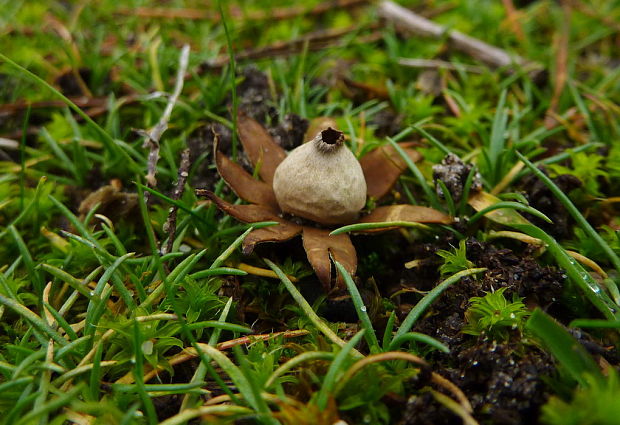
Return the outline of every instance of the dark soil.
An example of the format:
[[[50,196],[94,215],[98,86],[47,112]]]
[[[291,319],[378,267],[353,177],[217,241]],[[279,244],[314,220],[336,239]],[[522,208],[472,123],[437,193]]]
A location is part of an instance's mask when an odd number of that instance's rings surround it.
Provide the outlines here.
[[[416,325],[414,330],[433,336],[452,349],[449,355],[438,354],[435,359],[434,370],[450,379],[464,391],[474,408],[474,416],[483,422],[503,424],[535,423],[540,409],[550,393],[542,377],[551,375],[555,368],[551,357],[533,345],[522,344],[521,335],[515,334],[506,344],[462,334],[461,330],[465,323],[464,314],[469,305],[469,299],[474,296],[482,296],[487,292],[506,286],[506,296],[510,299],[513,293],[525,298],[527,302],[549,308],[560,296],[564,275],[557,269],[539,265],[528,252],[516,253],[509,249],[501,248],[469,238],[466,245],[468,257],[477,267],[488,267],[487,271],[475,278],[467,277],[446,290],[434,304],[430,313]],[[455,418],[454,414],[438,409],[421,412],[423,419],[418,415],[415,422],[404,423],[452,423]],[[419,248],[420,254],[429,253],[438,247],[427,244]],[[421,273],[434,273],[437,267],[429,263]],[[416,409],[418,401],[407,404],[407,409]],[[417,289],[427,290],[431,287],[418,287]],[[414,278],[415,283],[424,281]]]
[[[556,238],[561,239],[569,237],[571,234],[570,230],[573,222],[571,217],[562,204],[552,193],[547,186],[534,175],[530,174],[523,179],[521,186],[530,205],[545,214],[552,220],[552,224],[546,222],[536,217],[529,214],[524,214],[525,217],[543,230]],[[556,177],[552,179],[562,192],[567,193],[582,186],[582,182],[577,178],[571,175],[565,174]]]

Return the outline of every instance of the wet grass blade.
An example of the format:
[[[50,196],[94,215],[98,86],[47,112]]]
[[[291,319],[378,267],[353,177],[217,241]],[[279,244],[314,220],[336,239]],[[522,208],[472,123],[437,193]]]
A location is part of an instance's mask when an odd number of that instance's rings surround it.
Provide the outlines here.
[[[516,224],[512,224],[513,227],[528,235],[541,240],[545,243],[549,252],[555,259],[559,266],[563,268],[568,276],[585,294],[590,301],[607,319],[614,320],[620,319],[619,306],[602,290],[600,285],[594,279],[575,259],[571,257],[561,245],[556,240],[541,229],[533,225]]]
[[[335,261],[335,266],[343,278],[349,291],[359,319],[365,331],[364,335],[371,352],[380,352],[381,350],[372,323],[368,314],[367,309],[359,292],[355,283],[343,265],[337,261]]]
[[[551,191],[558,199],[585,233],[596,242],[606,255],[615,269],[620,273],[620,258],[596,231],[579,211],[564,192],[548,177],[526,158],[525,156],[518,152],[515,152],[526,165]]]
[[[149,424],[150,425],[155,425],[157,422],[157,416],[153,402],[147,392],[146,392],[144,380],[144,358],[142,350],[143,339],[140,330],[138,320],[133,320],[133,353],[134,365],[133,370],[137,391],[140,397],[144,409],[146,413],[146,418]]]

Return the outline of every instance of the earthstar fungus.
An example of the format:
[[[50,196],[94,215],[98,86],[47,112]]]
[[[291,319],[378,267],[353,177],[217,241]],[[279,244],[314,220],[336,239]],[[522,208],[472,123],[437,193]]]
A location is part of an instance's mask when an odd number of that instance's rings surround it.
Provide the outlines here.
[[[220,175],[237,195],[250,204],[237,205],[226,202],[210,191],[199,188],[195,193],[209,198],[220,210],[246,223],[276,221],[278,225],[253,230],[243,241],[242,249],[244,254],[250,254],[258,243],[286,241],[300,234],[309,261],[326,291],[332,290],[332,267],[330,257],[341,263],[350,274],[354,276],[357,266],[356,252],[348,234],[330,235],[331,227],[343,224],[403,221],[422,223],[451,223],[451,217],[431,208],[409,205],[380,206],[358,219],[360,211],[365,204],[366,195],[377,200],[388,193],[406,167],[405,162],[391,146],[382,146],[366,154],[359,162],[343,143],[344,134],[332,128],[322,129],[313,140],[295,149],[288,155],[259,123],[241,113],[238,120],[239,139],[249,160],[256,169],[261,180],[255,179],[242,167],[224,155],[214,146],[215,162]],[[400,143],[403,148],[413,161],[420,161],[421,155],[411,148],[411,143]],[[365,230],[357,233],[368,233],[393,229],[393,227]],[[285,213],[301,217],[308,220],[288,219]],[[341,290],[345,284],[337,278],[336,287]],[[306,224],[309,220],[315,221],[316,225]]]

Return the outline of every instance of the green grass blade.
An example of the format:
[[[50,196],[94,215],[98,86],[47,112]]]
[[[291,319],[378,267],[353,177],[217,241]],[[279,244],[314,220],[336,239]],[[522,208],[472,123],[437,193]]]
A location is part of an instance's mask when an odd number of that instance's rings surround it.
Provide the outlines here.
[[[66,283],[72,288],[79,293],[88,299],[93,298],[88,287],[84,285],[86,282],[81,281],[68,273],[67,272],[52,265],[46,264],[39,264],[38,268],[42,270],[47,272],[61,281]]]
[[[213,359],[232,380],[239,392],[253,409],[257,411],[261,411],[261,400],[264,404],[264,400],[257,399],[246,376],[242,373],[241,369],[237,366],[225,355],[219,350],[209,345],[204,344],[199,347],[209,358]]]
[[[439,350],[445,353],[449,353],[450,349],[445,345],[436,339],[428,335],[416,332],[409,332],[395,338],[389,345],[388,351],[395,351],[399,349],[405,343],[411,341],[421,342],[426,344]]]
[[[78,339],[78,337],[74,330],[64,318],[64,317],[60,315],[56,309],[48,303],[44,301],[43,305],[50,313],[54,318],[58,324],[65,332],[69,337],[72,342]]]
[[[26,307],[11,299],[0,295],[0,303],[11,309],[33,325],[37,329],[47,335],[60,345],[63,346],[67,345],[67,341],[51,327],[39,316]]]
[[[133,324],[133,353],[134,365],[133,370],[137,391],[140,396],[144,410],[146,411],[146,417],[150,425],[154,425],[158,422],[155,408],[151,399],[145,390],[144,377],[144,359],[142,349],[143,339],[140,330],[138,321],[134,319]]]
[[[267,389],[273,385],[279,377],[301,364],[309,361],[324,360],[333,360],[336,354],[322,351],[307,351],[296,356],[285,362],[274,371],[265,383],[265,388]]]
[[[360,223],[343,226],[336,229],[331,232],[330,231],[330,235],[336,235],[344,233],[368,230],[372,229],[405,228],[416,228],[426,230],[430,230],[431,228],[425,224],[413,222],[403,221],[390,221],[388,222]]]
[[[245,238],[250,232],[254,230],[254,228],[250,227],[242,234],[228,247],[214,260],[209,269],[213,269],[219,267],[242,243]]]
[[[323,383],[317,395],[316,402],[318,406],[323,411],[327,406],[328,399],[334,388],[338,375],[343,372],[347,359],[351,352],[361,339],[366,331],[365,330],[361,330],[346,343],[340,350],[334,359],[327,372],[323,381]]]
[[[40,306],[43,289],[43,282],[39,273],[35,266],[33,259],[23,239],[20,234],[14,226],[9,226],[8,230],[11,234],[16,244],[25,264],[34,287],[35,293],[37,297]]]
[[[248,274],[247,272],[235,268],[225,267],[216,267],[216,268],[204,270],[191,274],[190,277],[194,279],[201,279],[207,277],[217,276],[224,275],[232,275],[243,276]]]
[[[0,232],[0,240],[6,234],[8,230],[11,226],[15,226],[28,216],[32,210],[38,207],[38,203],[41,195],[42,190],[47,180],[47,176],[42,176],[39,180],[35,189],[35,192],[32,199],[25,208],[21,209],[17,217],[10,222],[7,226],[7,230]]]
[[[590,132],[590,137],[592,142],[596,143],[601,141],[598,131],[595,125],[589,110],[585,104],[576,87],[573,81],[569,81],[567,85],[575,103],[575,104],[586,121],[588,129]]]
[[[359,292],[355,283],[343,265],[337,261],[335,261],[335,266],[343,278],[349,291],[359,319],[365,332],[364,335],[369,348],[371,352],[380,352],[381,350],[372,323],[368,314],[367,309]]]
[[[492,124],[491,134],[489,143],[488,154],[490,164],[490,171],[492,175],[494,184],[498,181],[501,174],[500,163],[500,157],[504,151],[506,141],[505,136],[508,119],[508,115],[504,107],[506,101],[507,91],[503,90],[500,96]]]
[[[416,165],[400,146],[389,137],[386,137],[388,141],[405,162],[410,170],[416,178],[419,184],[426,195],[432,207],[436,209],[441,211],[442,209],[436,194],[434,190],[430,187],[426,180]]]
[[[432,144],[444,153],[444,155],[448,155],[448,154],[452,153],[448,147],[447,147],[436,138],[429,133],[421,127],[415,124],[411,126],[414,129],[418,132],[424,137]]]
[[[76,386],[70,390],[65,394],[59,396],[33,410],[21,417],[19,421],[16,422],[16,425],[29,424],[34,420],[40,418],[44,415],[48,414],[76,400],[77,396],[82,390],[81,386]]]
[[[448,211],[448,214],[453,217],[457,216],[456,215],[456,209],[454,201],[451,193],[444,182],[443,181],[439,179],[437,182],[441,189],[445,199]]]
[[[559,266],[563,268],[568,276],[585,294],[590,301],[607,319],[614,320],[620,319],[619,306],[602,290],[600,285],[594,279],[577,261],[575,261],[557,241],[541,229],[533,225],[512,224],[513,227],[528,235],[542,240],[546,245],[549,252],[555,259]]]
[[[392,310],[388,319],[384,333],[383,337],[382,344],[383,351],[388,351],[389,346],[392,341],[394,324],[395,324],[396,316],[395,310]]]
[[[569,327],[589,328],[604,329],[620,329],[620,320],[612,320],[590,319],[576,319],[570,322]]]
[[[310,305],[299,291],[277,265],[264,257],[263,260],[277,275],[285,286],[293,298],[303,311],[311,322],[330,340],[334,343],[342,347],[346,344],[342,339],[338,337],[334,331],[319,317]],[[354,351],[360,356],[362,354],[356,351]]]
[[[544,344],[551,353],[566,370],[571,376],[576,381],[582,385],[587,385],[587,380],[584,379],[585,375],[590,375],[599,380],[603,380],[603,376],[596,362],[579,342],[572,337],[564,328],[548,315],[538,308],[532,314],[526,323],[526,328],[543,341]]]
[[[31,105],[29,103],[26,111],[22,128],[22,136],[20,142],[19,148],[20,164],[19,185],[20,191],[20,204],[19,202],[20,211],[24,210],[25,185],[26,173],[26,158],[25,151],[27,135],[28,126],[30,119],[31,109]]]
[[[545,214],[530,206],[522,204],[518,202],[510,201],[500,201],[485,208],[479,211],[470,218],[468,222],[470,225],[474,223],[481,218],[486,214],[492,211],[500,209],[510,209],[523,211],[535,216],[549,223],[552,223],[552,220],[548,218]]]
[[[548,177],[526,158],[525,156],[518,152],[515,152],[526,165],[551,191],[558,199],[577,223],[590,238],[596,242],[606,255],[615,269],[620,273],[620,258],[596,231],[579,211],[564,192]]]

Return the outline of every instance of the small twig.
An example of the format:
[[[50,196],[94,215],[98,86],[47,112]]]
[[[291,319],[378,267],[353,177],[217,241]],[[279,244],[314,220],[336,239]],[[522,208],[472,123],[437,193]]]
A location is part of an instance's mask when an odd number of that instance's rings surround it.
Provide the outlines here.
[[[171,198],[176,201],[180,199],[183,193],[185,184],[189,175],[190,161],[190,151],[188,147],[182,152],[180,165],[178,171],[177,183]],[[168,238],[166,246],[161,248],[161,254],[163,255],[172,251],[172,248],[176,234],[177,214],[178,208],[176,205],[172,205],[169,211],[169,214],[163,228],[164,232],[168,232]]]
[[[188,64],[190,46],[186,44],[182,49],[179,61],[179,68],[177,74],[175,88],[157,125],[148,132],[141,130],[137,132],[145,137],[143,148],[149,147],[150,151],[148,157],[148,169],[146,177],[147,184],[150,188],[154,188],[157,182],[156,177],[156,168],[159,157],[159,152],[160,146],[159,142],[162,135],[167,129],[172,111],[183,88],[184,78]],[[149,192],[145,192],[145,200],[149,199]]]
[[[480,61],[492,67],[506,67],[510,69],[516,64],[526,67],[532,71],[532,77],[536,78],[544,66],[528,61],[516,55],[511,55],[506,51],[460,32],[449,29],[423,17],[389,0],[379,2],[378,11],[380,16],[402,28],[420,36],[438,39],[446,37],[452,47],[471,56]]]

